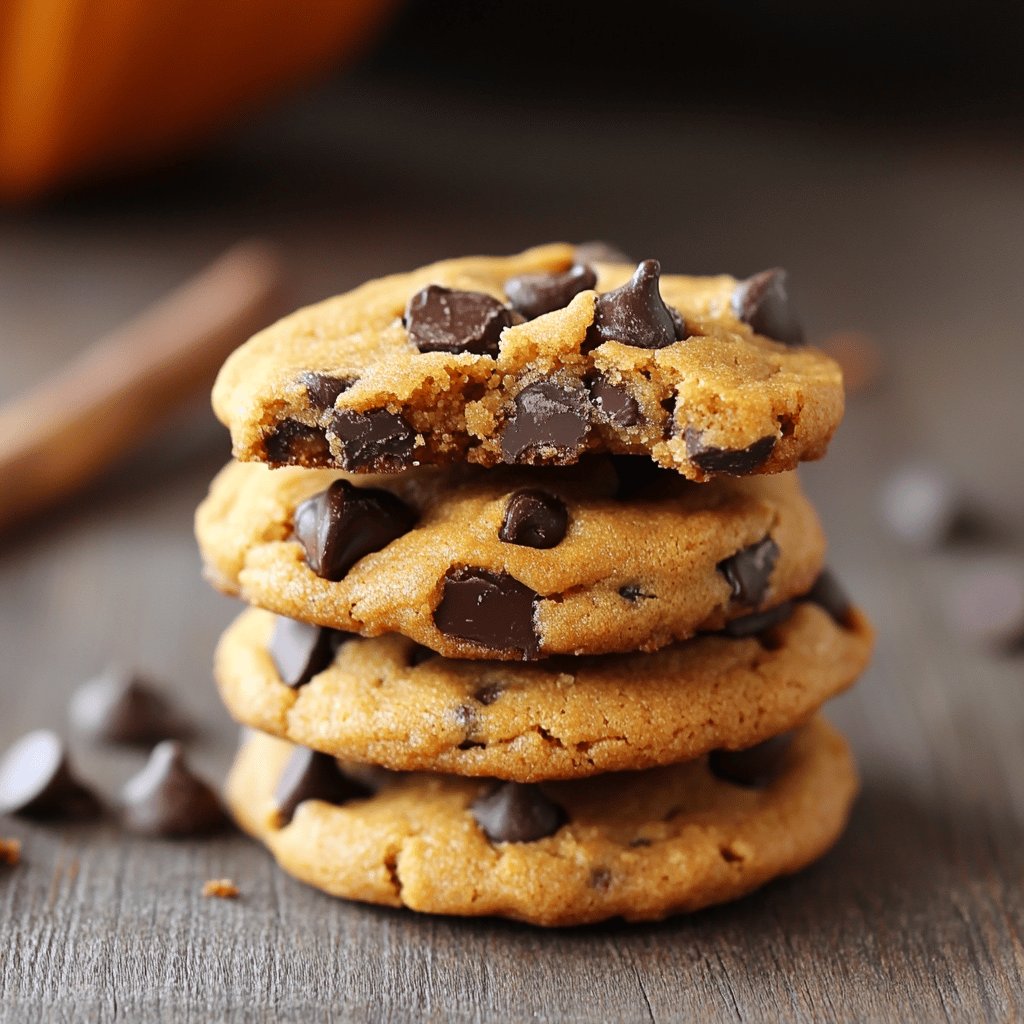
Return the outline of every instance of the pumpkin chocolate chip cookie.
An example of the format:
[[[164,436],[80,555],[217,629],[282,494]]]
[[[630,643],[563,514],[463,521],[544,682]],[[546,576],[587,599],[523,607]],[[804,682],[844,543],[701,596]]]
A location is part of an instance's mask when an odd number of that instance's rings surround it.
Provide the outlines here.
[[[568,465],[590,452],[642,455],[697,482],[717,476],[780,472],[823,455],[844,411],[841,370],[826,354],[806,345],[786,293],[784,271],[770,270],[747,279],[663,275],[658,261],[602,262],[609,255],[555,243],[508,257],[473,257],[450,260],[384,278],[295,313],[258,334],[233,354],[221,370],[213,394],[214,410],[231,431],[235,456],[242,460],[389,474],[415,465],[448,463]]]

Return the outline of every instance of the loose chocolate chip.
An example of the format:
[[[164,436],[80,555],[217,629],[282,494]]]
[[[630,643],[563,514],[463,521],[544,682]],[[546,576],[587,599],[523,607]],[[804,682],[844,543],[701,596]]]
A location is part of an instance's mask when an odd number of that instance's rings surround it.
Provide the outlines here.
[[[608,263],[633,263],[632,258],[619,248],[607,242],[595,240],[577,244],[574,248],[574,259],[579,263],[603,262]]]
[[[352,471],[395,472],[406,468],[415,445],[415,433],[400,416],[385,409],[377,409],[366,412],[343,410],[336,412],[331,421],[330,431],[342,445],[341,468]]]
[[[625,599],[633,603],[642,600],[654,599],[656,595],[644,592],[639,584],[627,584],[620,588],[618,592]]]
[[[74,730],[94,741],[114,744],[151,745],[161,740],[186,736],[192,731],[183,718],[164,695],[138,674],[123,667],[114,665],[95,678],[83,683],[73,694],[69,704],[69,715]]]
[[[333,757],[304,747],[295,747],[278,781],[274,795],[274,801],[278,814],[279,828],[290,823],[298,806],[308,800],[318,800],[337,805],[372,795],[372,789],[362,782],[344,775]]]
[[[515,492],[508,500],[498,538],[504,542],[539,549],[549,549],[555,547],[564,539],[568,524],[568,512],[563,502],[555,496],[538,489],[523,489]]]
[[[847,594],[834,573],[827,569],[821,573],[804,599],[820,606],[830,615],[837,624],[844,626],[849,623],[852,608],[852,604]]]
[[[804,333],[790,302],[786,286],[787,272],[781,268],[774,268],[756,274],[738,283],[732,297],[732,304],[735,315],[750,326],[756,333],[783,343],[796,346],[804,344]]]
[[[532,842],[553,834],[569,820],[564,810],[545,796],[539,786],[510,782],[499,785],[488,793],[477,799],[470,807],[476,822],[492,842]]]
[[[505,426],[501,436],[502,456],[506,463],[529,462],[540,456],[546,461],[565,463],[573,461],[581,451],[590,429],[590,407],[585,392],[576,384],[569,385],[553,380],[542,380],[524,387],[515,398],[514,409]]]
[[[264,448],[267,460],[273,465],[292,464],[314,466],[330,460],[330,450],[325,434],[319,429],[299,422],[289,417],[278,423],[273,432],[264,437]]]
[[[305,372],[300,375],[299,380],[304,386],[311,405],[319,411],[323,411],[333,408],[338,397],[350,388],[355,382],[354,378],[332,376],[328,374],[317,372]]]
[[[529,274],[507,280],[504,287],[509,302],[515,311],[530,319],[567,306],[574,296],[585,290],[594,288],[597,278],[592,268],[584,264],[577,263],[564,273],[548,274]]]
[[[539,595],[507,573],[499,573],[479,568],[450,569],[446,575],[442,597],[434,613],[434,623],[442,633],[474,642],[492,649],[506,651],[521,651],[526,661],[538,653],[539,641],[534,624],[534,607]]]
[[[638,403],[625,386],[612,384],[603,375],[596,375],[589,385],[589,390],[591,401],[600,414],[613,426],[623,428],[641,424],[644,420]]]
[[[762,787],[770,783],[778,774],[793,739],[793,732],[788,732],[776,736],[755,746],[739,751],[716,750],[710,754],[708,764],[712,773],[723,780],[745,787]]]
[[[659,288],[660,266],[657,260],[649,259],[640,263],[629,282],[614,290],[599,296],[595,308],[595,320],[588,330],[587,343],[591,346],[614,340],[631,346],[649,349],[659,349],[685,337],[685,327],[679,317],[674,317],[662,299]]]
[[[677,478],[677,474],[665,470],[647,456],[611,455],[611,460],[619,482],[616,497],[620,499],[629,499],[646,490],[658,481],[665,479],[668,473]]]
[[[702,432],[691,427],[687,427],[684,434],[688,458],[705,473],[720,473],[737,476],[752,473],[766,461],[775,447],[776,439],[775,435],[766,435],[743,449],[732,449],[715,447],[704,443]]]
[[[766,537],[762,540],[741,550],[734,555],[718,563],[717,568],[724,576],[732,589],[732,597],[740,603],[751,606],[759,604],[764,598],[768,590],[769,581],[780,552],[778,547],[770,537]]]
[[[728,622],[722,629],[722,633],[730,637],[739,638],[754,636],[782,623],[792,615],[794,606],[792,602],[787,601],[771,609],[736,618]]]
[[[328,489],[302,502],[295,510],[293,535],[304,547],[310,568],[322,578],[334,581],[342,579],[353,565],[366,555],[379,550],[411,529],[416,521],[416,513],[391,492],[382,489],[357,487],[345,480],[336,480]]]
[[[154,836],[181,837],[205,834],[220,830],[227,824],[227,817],[213,789],[193,773],[186,762],[181,744],[168,739],[154,748],[145,767],[125,784],[122,791],[122,819],[126,828],[137,833]]]
[[[487,707],[497,701],[504,691],[500,684],[490,684],[477,690],[474,694],[474,700]]]
[[[270,641],[268,650],[283,683],[293,689],[303,686],[332,663],[340,643],[348,636],[343,632],[308,624],[288,617],[278,616]]]
[[[57,819],[84,819],[98,816],[101,811],[100,801],[75,776],[69,764],[65,747],[59,736],[51,730],[41,729],[27,734],[13,744],[0,759],[0,814],[20,814],[30,817]]]
[[[438,285],[430,285],[414,295],[408,302],[403,321],[413,342],[421,352],[475,353],[497,357],[501,332],[513,322],[508,308],[487,293],[452,290]]]
[[[886,480],[880,495],[882,515],[891,533],[906,544],[923,549],[936,548],[970,532],[972,513],[965,496],[950,474],[940,467],[924,464],[911,464],[898,468]]]

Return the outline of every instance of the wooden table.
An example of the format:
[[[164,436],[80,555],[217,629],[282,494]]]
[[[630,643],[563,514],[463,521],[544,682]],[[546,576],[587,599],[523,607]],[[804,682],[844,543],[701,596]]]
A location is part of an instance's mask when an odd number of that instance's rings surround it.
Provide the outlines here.
[[[509,251],[542,239],[606,237],[675,269],[752,271],[777,262],[789,266],[814,334],[858,326],[884,346],[887,377],[871,394],[855,397],[828,460],[803,471],[831,536],[833,561],[880,628],[876,660],[859,687],[830,710],[851,737],[863,767],[864,789],[845,839],[820,865],[740,903],[660,925],[545,932],[493,921],[446,920],[335,902],[284,877],[260,848],[241,837],[178,844],[128,839],[111,826],[51,828],[5,819],[0,832],[24,840],[24,863],[0,874],[0,1020],[728,1021],[1010,1020],[1023,1018],[1024,663],[967,648],[948,628],[942,602],[961,568],[987,555],[1020,559],[1024,517],[1021,241],[1024,237],[1022,152],[994,135],[828,128],[669,109],[657,112],[534,110],[439,96],[425,108],[416,92],[362,79],[338,96],[305,102],[234,136],[205,161],[168,176],[0,219],[0,398],[9,396],[186,275],[241,234],[264,233],[285,247],[297,278],[296,302],[335,292],[375,274],[466,251]],[[228,446],[201,399],[159,440],[80,500],[7,538],[0,549],[0,745],[41,724],[65,728],[65,696],[113,656],[153,671],[204,725],[193,757],[212,777],[224,772],[236,733],[214,696],[209,667],[214,639],[237,609],[202,585],[189,517]],[[1005,544],[926,555],[900,550],[877,526],[876,487],[889,465],[920,454],[943,462],[1017,532]],[[78,765],[111,795],[142,756],[73,746]],[[226,875],[241,886],[239,902],[202,899],[202,881]]]

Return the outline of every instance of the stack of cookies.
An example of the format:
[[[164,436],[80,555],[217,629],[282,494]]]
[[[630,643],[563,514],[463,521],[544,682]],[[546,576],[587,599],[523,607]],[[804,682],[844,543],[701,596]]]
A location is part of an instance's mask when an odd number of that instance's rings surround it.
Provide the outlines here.
[[[502,915],[544,925],[658,918],[737,897],[822,855],[842,831],[857,784],[847,745],[816,711],[858,677],[870,656],[871,629],[824,568],[825,537],[793,471],[800,459],[821,457],[843,413],[842,378],[834,361],[803,343],[778,270],[748,278],[662,276],[656,260],[633,263],[606,247],[548,245],[508,258],[460,258],[376,281],[287,317],[253,338],[225,363],[214,390],[214,409],[231,431],[236,460],[218,475],[197,515],[197,533],[209,581],[250,604],[219,642],[214,673],[227,708],[249,730],[227,781],[227,802],[240,825],[268,846],[285,871],[336,896],[439,913]]]

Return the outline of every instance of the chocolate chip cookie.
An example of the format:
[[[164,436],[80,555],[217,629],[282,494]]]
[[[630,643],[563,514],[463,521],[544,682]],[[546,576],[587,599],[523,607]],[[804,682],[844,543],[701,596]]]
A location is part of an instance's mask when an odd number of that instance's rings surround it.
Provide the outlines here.
[[[647,771],[536,785],[463,779],[455,776],[389,773],[347,765],[282,740],[254,733],[245,740],[227,782],[227,801],[240,825],[267,845],[285,872],[334,896],[434,913],[505,916],[545,926],[582,924],[619,916],[633,921],[654,920],[738,898],[776,877],[800,870],[826,852],[842,832],[858,782],[845,740],[818,718],[789,738],[771,741],[764,747]]]
[[[416,465],[449,463],[567,465],[589,452],[643,455],[698,482],[717,476],[780,472],[823,455],[844,411],[841,369],[831,358],[805,344],[788,298],[784,271],[770,270],[746,279],[665,275],[654,258],[635,263],[604,262],[570,246],[555,243],[512,256],[457,258],[368,283],[348,293],[298,311],[263,331],[234,353],[222,368],[213,393],[214,410],[231,431],[235,456],[242,460],[388,474]]]
[[[849,686],[865,667],[871,648],[871,631],[861,614],[847,607],[840,623],[814,601],[802,601],[764,613],[731,622],[730,633],[708,634],[654,653],[579,658],[557,657],[530,665],[445,659],[397,635],[365,639],[284,619],[260,610],[248,610],[224,633],[215,658],[215,675],[224,704],[238,722],[335,756],[398,770],[438,771],[527,782],[642,768],[692,759],[716,748],[738,749],[750,746],[805,722],[823,702]]]
[[[365,635],[398,632],[450,658],[530,660],[551,655],[653,650],[703,630],[719,629],[732,619],[774,607],[807,591],[821,570],[825,542],[817,519],[794,474],[728,479],[697,485],[642,458],[594,457],[574,468],[426,467],[391,476],[366,477],[331,471],[232,463],[221,472],[197,513],[196,528],[208,578],[224,591],[291,618]]]

